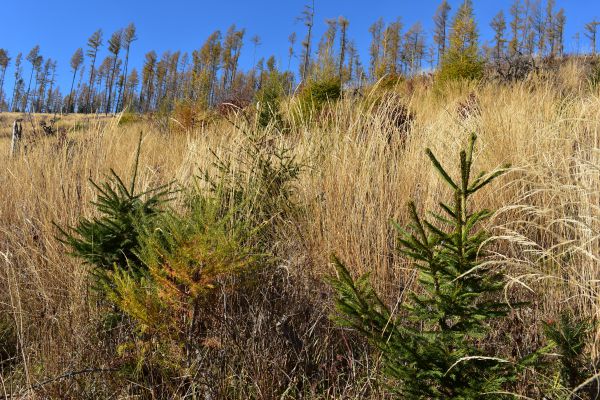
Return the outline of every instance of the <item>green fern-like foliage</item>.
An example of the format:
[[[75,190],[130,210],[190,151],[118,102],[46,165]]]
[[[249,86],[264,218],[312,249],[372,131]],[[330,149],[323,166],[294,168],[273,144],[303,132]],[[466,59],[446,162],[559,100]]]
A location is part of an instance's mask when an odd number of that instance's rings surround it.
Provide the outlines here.
[[[418,270],[421,289],[412,295],[396,318],[371,287],[366,276],[353,280],[347,269],[338,259],[334,259],[338,276],[330,280],[337,294],[338,321],[345,326],[357,329],[381,350],[386,374],[395,382],[394,388],[403,399],[458,399],[499,398],[506,383],[515,379],[517,371],[514,364],[483,351],[476,343],[487,335],[491,319],[506,316],[510,306],[496,300],[503,285],[502,276],[485,265],[482,261],[489,236],[481,227],[481,223],[490,216],[490,211],[484,210],[475,211],[471,209],[471,197],[505,172],[506,168],[487,174],[472,175],[473,153],[476,138],[474,134],[467,149],[460,154],[460,176],[454,180],[429,149],[427,153],[433,165],[454,194],[452,203],[440,203],[441,214],[432,213],[430,218],[420,216],[414,203],[409,205],[412,222],[406,231],[399,226],[401,251],[411,259]]]

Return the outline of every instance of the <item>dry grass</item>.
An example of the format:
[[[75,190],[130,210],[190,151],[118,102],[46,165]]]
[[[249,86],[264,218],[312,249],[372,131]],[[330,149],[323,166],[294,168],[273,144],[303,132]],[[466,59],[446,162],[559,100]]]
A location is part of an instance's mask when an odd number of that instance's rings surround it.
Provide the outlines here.
[[[296,222],[296,232],[282,239],[289,269],[305,283],[332,272],[327,259],[334,252],[356,273],[370,272],[377,287],[393,302],[410,288],[415,274],[409,263],[395,252],[395,237],[389,221],[407,222],[405,204],[413,198],[421,209],[435,209],[439,199],[447,193],[422,151],[429,146],[443,160],[454,161],[470,132],[477,132],[481,140],[475,163],[488,171],[508,162],[514,166],[510,174],[477,199],[479,205],[498,210],[491,227],[499,239],[497,259],[511,278],[507,296],[531,299],[531,305],[515,314],[506,327],[519,336],[516,346],[523,351],[540,340],[539,320],[554,318],[560,309],[569,308],[583,314],[600,317],[599,269],[600,195],[600,99],[598,91],[588,87],[575,64],[564,68],[554,80],[538,78],[508,86],[490,84],[457,86],[441,92],[419,86],[387,98],[384,105],[349,99],[340,102],[324,117],[306,126],[295,126],[289,135],[269,134],[272,142],[286,142],[306,167],[298,183],[298,201],[305,210]],[[67,255],[64,247],[55,238],[56,230],[52,223],[72,226],[80,215],[89,215],[94,194],[87,179],[100,180],[110,167],[125,175],[132,170],[138,131],[145,131],[139,181],[146,189],[175,179],[185,186],[200,169],[211,168],[211,149],[220,154],[235,154],[245,142],[244,132],[224,120],[185,135],[166,135],[142,122],[119,127],[114,119],[90,125],[83,131],[70,133],[71,144],[58,146],[52,138],[39,141],[16,159],[8,159],[8,142],[0,138],[0,191],[0,313],[15,324],[19,345],[18,368],[4,377],[7,392],[36,384],[43,379],[90,366],[110,367],[112,354],[103,346],[97,331],[101,308],[89,290],[86,267]],[[414,112],[414,120],[408,130],[395,124],[388,111],[400,102]],[[5,133],[13,115],[1,114],[0,137]],[[330,300],[323,290],[321,315],[326,316]],[[110,378],[95,376],[94,381],[110,387]],[[326,393],[327,398],[352,394],[340,390]],[[242,117],[234,124],[245,129],[252,129]],[[461,106],[467,99],[478,104],[466,110]],[[599,329],[592,351],[597,355],[600,338]],[[358,398],[368,392],[353,391]],[[79,388],[93,383],[78,383]]]

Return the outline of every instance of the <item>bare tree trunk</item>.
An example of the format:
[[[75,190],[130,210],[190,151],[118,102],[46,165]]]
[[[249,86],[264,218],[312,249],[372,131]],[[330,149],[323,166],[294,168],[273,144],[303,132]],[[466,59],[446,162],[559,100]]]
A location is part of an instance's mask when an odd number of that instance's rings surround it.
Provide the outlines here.
[[[116,70],[118,59],[117,54],[115,54],[114,62],[110,76],[110,85],[108,89],[108,98],[105,110],[105,114],[108,115],[108,114],[112,109],[111,105],[112,97],[112,93],[113,89]]]
[[[14,104],[15,102],[16,92],[18,81],[21,78],[16,78],[13,85],[13,89],[10,106],[9,111],[14,112],[15,110]]]
[[[73,112],[72,109],[74,103],[73,100],[73,91],[74,83],[77,71],[77,69],[75,69],[73,75],[71,88],[69,94],[69,99],[67,113],[69,113]]]
[[[118,96],[115,112],[119,112],[123,110],[124,106],[124,104],[122,104],[124,101],[123,91],[126,86],[127,80],[128,66],[129,50],[129,46],[127,46],[126,53],[124,69],[123,78],[121,82],[119,93],[119,98]]]
[[[314,25],[315,7],[315,1],[313,0],[312,3],[312,7],[306,10],[306,25],[308,29],[306,40],[304,45],[305,47],[305,53],[303,63],[302,76],[302,80],[306,81],[309,66],[310,62],[311,52],[312,30]]]
[[[95,67],[95,63],[97,55],[97,48],[95,48],[92,59],[92,68],[91,66],[89,85],[86,102],[86,113],[91,113],[91,109],[92,107],[90,102],[93,98],[92,95],[94,79]]]
[[[25,95],[25,99],[23,112],[26,112],[27,110],[31,85],[31,83],[33,76],[34,68],[32,64],[32,70],[30,76],[30,78],[26,94]]]
[[[5,102],[5,98],[3,90],[4,78],[5,80],[6,67],[3,68],[2,76],[0,79],[0,112],[2,112],[2,104],[4,100]],[[7,105],[7,112],[8,110],[8,103]]]

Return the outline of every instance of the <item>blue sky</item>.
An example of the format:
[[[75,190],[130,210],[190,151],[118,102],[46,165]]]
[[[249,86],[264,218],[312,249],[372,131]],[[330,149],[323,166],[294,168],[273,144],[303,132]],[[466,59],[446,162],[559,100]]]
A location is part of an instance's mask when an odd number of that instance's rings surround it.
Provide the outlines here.
[[[244,68],[252,65],[253,51],[249,38],[255,35],[261,36],[262,43],[257,52],[260,56],[274,55],[286,65],[289,34],[296,31],[300,39],[305,35],[304,26],[297,19],[305,4],[305,0],[233,0],[223,1],[189,0],[147,1],[131,0],[78,1],[72,0],[3,0],[0,28],[0,47],[7,49],[12,59],[20,52],[26,54],[36,44],[41,45],[41,55],[58,61],[58,83],[64,93],[69,90],[70,80],[69,61],[72,54],[79,46],[84,48],[88,37],[100,27],[107,38],[115,30],[134,22],[138,29],[138,41],[134,42],[131,51],[131,64],[139,69],[145,52],[155,50],[159,55],[166,50],[191,51],[200,47],[208,35],[215,30],[225,31],[233,23],[247,30],[246,42],[240,62]],[[350,37],[355,40],[365,65],[368,61],[369,26],[381,16],[388,22],[400,17],[406,27],[420,20],[429,33],[432,29],[432,17],[441,0],[316,0],[316,43],[325,26],[325,19],[345,16],[350,22]],[[584,24],[600,14],[600,0],[557,0],[557,8],[564,7],[567,15],[567,31],[565,37],[567,51],[576,47],[572,36],[578,31],[582,31]],[[473,0],[482,41],[491,37],[489,22],[502,7],[507,12],[513,0]],[[8,69],[5,91],[12,89],[12,68]],[[462,0],[451,0],[454,11]],[[587,44],[582,35],[582,51]],[[25,74],[30,66],[26,62]],[[101,57],[107,54],[105,48]]]

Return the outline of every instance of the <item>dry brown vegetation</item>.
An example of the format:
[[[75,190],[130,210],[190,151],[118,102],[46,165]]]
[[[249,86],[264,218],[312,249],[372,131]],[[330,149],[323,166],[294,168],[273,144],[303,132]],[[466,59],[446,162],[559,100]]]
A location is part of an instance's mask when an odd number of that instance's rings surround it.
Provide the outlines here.
[[[510,162],[512,171],[476,200],[480,205],[497,210],[490,229],[498,237],[496,262],[507,273],[506,297],[531,302],[499,325],[491,341],[509,354],[524,353],[544,342],[539,321],[556,318],[560,310],[568,309],[582,315],[600,317],[599,269],[600,217],[600,92],[589,84],[577,64],[570,64],[553,76],[540,76],[506,86],[494,84],[458,84],[441,90],[418,83],[400,87],[383,101],[371,101],[375,95],[343,99],[309,123],[297,123],[283,134],[268,126],[264,147],[285,143],[305,166],[297,183],[296,202],[302,207],[277,245],[285,256],[276,274],[262,277],[259,290],[247,294],[222,294],[232,302],[247,302],[236,315],[238,328],[223,323],[206,345],[208,358],[218,359],[221,365],[208,367],[203,375],[212,397],[263,398],[385,398],[385,393],[373,378],[377,373],[377,360],[353,334],[334,327],[327,318],[331,310],[331,293],[321,278],[333,272],[328,259],[335,252],[355,274],[370,272],[375,285],[391,304],[402,301],[408,291],[415,289],[415,273],[410,263],[396,252],[395,235],[389,220],[406,223],[406,202],[413,198],[420,209],[434,209],[447,192],[422,152],[427,146],[445,160],[455,160],[471,131],[481,138],[475,162],[486,171]],[[106,306],[90,290],[88,267],[68,255],[66,247],[57,240],[54,222],[62,226],[75,225],[81,215],[91,215],[95,193],[87,179],[98,181],[112,168],[125,177],[132,172],[139,131],[144,131],[138,180],[143,189],[174,180],[185,187],[200,170],[212,169],[213,151],[222,156],[239,153],[255,126],[241,115],[170,135],[143,121],[119,125],[117,119],[87,124],[84,130],[69,131],[70,143],[58,145],[55,138],[45,138],[12,160],[8,155],[7,131],[14,115],[0,114],[0,309],[2,325],[12,326],[16,348],[11,361],[4,363],[0,394],[72,398],[125,398],[132,395],[161,396],[114,371],[119,365],[116,349],[127,331],[101,332],[101,322]],[[534,397],[538,386],[553,377],[531,373],[520,389]],[[401,104],[410,110],[413,119],[409,125],[396,123],[393,112]],[[588,349],[596,356],[600,339],[600,329]]]

